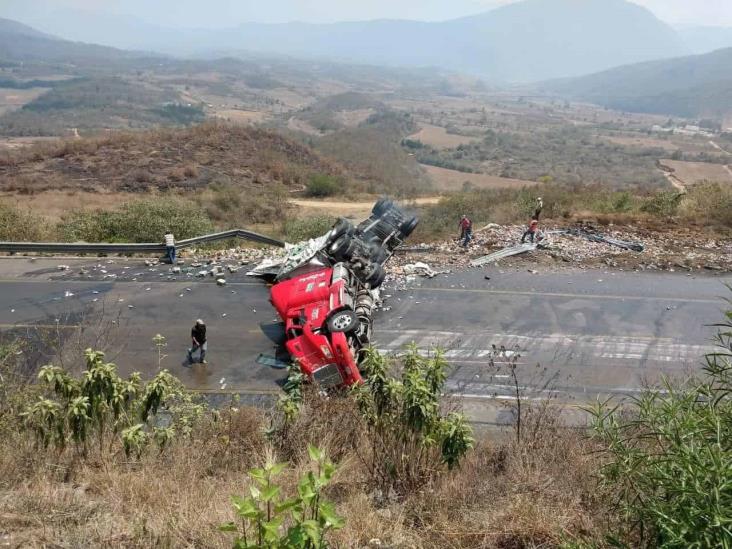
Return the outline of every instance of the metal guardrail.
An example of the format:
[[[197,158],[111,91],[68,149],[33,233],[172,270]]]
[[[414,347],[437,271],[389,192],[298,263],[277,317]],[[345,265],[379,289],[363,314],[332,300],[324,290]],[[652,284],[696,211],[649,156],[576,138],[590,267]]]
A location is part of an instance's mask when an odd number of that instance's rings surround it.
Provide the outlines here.
[[[93,253],[126,254],[164,253],[166,249],[165,245],[161,243],[57,243],[17,242],[0,242],[0,252],[15,253],[31,252],[42,253],[61,253],[80,254]],[[226,231],[178,241],[176,245],[177,250],[211,242],[234,239],[242,239],[278,247],[285,247],[285,242],[254,232],[240,229]]]

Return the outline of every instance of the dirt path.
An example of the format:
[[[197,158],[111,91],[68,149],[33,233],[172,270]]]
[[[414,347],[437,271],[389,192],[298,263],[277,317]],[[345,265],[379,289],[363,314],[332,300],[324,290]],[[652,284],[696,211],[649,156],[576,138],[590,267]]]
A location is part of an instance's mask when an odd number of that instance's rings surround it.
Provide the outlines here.
[[[720,146],[715,142],[711,140],[709,142],[710,145],[721,152],[725,153],[728,155],[732,156],[732,153],[728,151]]]
[[[368,217],[375,201],[354,202],[336,201],[326,201],[310,199],[293,199],[290,202],[309,213],[317,213],[335,215],[340,215],[350,218],[363,218]],[[405,201],[406,203],[421,206],[439,203],[440,197],[423,197]]]

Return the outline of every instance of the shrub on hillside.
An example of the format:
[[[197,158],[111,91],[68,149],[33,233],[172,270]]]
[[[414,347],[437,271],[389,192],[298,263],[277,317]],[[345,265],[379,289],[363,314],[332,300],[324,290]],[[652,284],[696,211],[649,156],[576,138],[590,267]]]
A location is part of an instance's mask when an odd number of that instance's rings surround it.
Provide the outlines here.
[[[306,186],[305,192],[307,196],[316,197],[326,197],[335,195],[344,189],[344,185],[342,181],[335,177],[321,174],[311,176]]]
[[[59,225],[59,231],[63,239],[67,241],[108,242],[160,242],[166,230],[171,230],[177,239],[189,238],[213,232],[214,227],[210,219],[195,204],[174,199],[155,198],[126,204],[118,210],[114,211],[75,212],[64,218]]]
[[[313,216],[302,218],[292,218],[284,220],[283,231],[285,238],[288,242],[297,242],[321,236],[330,230],[335,220],[332,216]]]
[[[4,204],[0,204],[0,240],[11,241],[43,241],[48,235],[48,226],[42,218],[29,211],[25,211],[13,206]]]
[[[684,194],[674,191],[662,191],[653,195],[647,199],[641,208],[642,211],[660,217],[671,217],[676,214]]]
[[[723,226],[732,227],[732,187],[717,183],[705,182],[692,186],[687,192],[679,209],[683,216],[691,221]]]
[[[622,537],[636,537],[641,547],[692,547],[703,548],[732,547],[732,311],[728,311],[718,338],[719,351],[706,357],[705,378],[693,380],[681,388],[666,381],[664,390],[648,389],[632,401],[630,411],[600,403],[593,411],[595,434],[603,444],[607,462],[601,471],[603,481],[617,493],[619,506],[627,520],[627,530]]]
[[[42,368],[38,377],[47,392],[27,408],[24,414],[26,427],[34,433],[39,448],[54,447],[60,454],[73,445],[77,453],[86,456],[92,450],[102,456],[118,439],[128,456],[134,454],[138,457],[153,440],[161,448],[167,444],[175,434],[190,434],[190,424],[202,415],[204,407],[193,402],[191,394],[186,391],[180,381],[163,369],[148,383],[142,383],[139,373],[133,373],[127,380],[118,376],[115,364],[104,362],[104,353],[86,349],[86,371],[78,379],[60,367],[50,365]],[[158,411],[165,409],[169,416],[165,427],[154,421]]]
[[[438,476],[443,467],[450,469],[457,467],[474,444],[471,428],[462,414],[455,412],[445,414],[441,402],[447,376],[447,363],[439,350],[426,357],[421,355],[415,346],[411,346],[401,358],[402,368],[400,381],[390,376],[392,361],[372,349],[368,350],[362,366],[366,379],[365,384],[355,389],[359,409],[366,425],[366,435],[370,442],[371,452],[362,458],[373,483],[384,493],[391,491],[402,494],[413,492]]]

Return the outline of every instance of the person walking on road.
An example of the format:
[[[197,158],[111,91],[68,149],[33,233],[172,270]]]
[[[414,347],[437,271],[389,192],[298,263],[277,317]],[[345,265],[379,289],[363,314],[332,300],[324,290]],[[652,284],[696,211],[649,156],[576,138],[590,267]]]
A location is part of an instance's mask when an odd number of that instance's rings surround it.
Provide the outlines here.
[[[523,234],[521,239],[521,243],[524,244],[528,236],[532,244],[535,242],[536,234],[538,229],[539,217],[543,208],[543,202],[541,197],[537,197],[537,206],[534,213],[531,218],[529,225],[527,229]]]
[[[174,236],[170,230],[166,230],[164,237],[164,243],[166,247],[166,252],[168,260],[171,264],[175,265],[176,261],[176,255],[175,240]]]
[[[461,245],[466,248],[472,239],[472,221],[465,215],[463,215],[459,223],[459,226],[461,230],[460,237]]]
[[[206,326],[203,320],[198,319],[191,331],[192,348],[188,350],[188,363],[194,363],[193,354],[200,349],[200,354],[199,363],[203,364],[207,364],[205,357],[207,349]]]

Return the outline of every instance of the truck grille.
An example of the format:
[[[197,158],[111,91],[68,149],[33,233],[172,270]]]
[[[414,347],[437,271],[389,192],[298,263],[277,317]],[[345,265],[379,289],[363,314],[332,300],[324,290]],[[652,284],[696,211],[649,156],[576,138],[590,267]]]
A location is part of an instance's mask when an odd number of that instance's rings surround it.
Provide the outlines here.
[[[324,387],[333,387],[339,385],[343,382],[342,378],[336,364],[328,364],[313,372],[313,380],[318,384]]]

